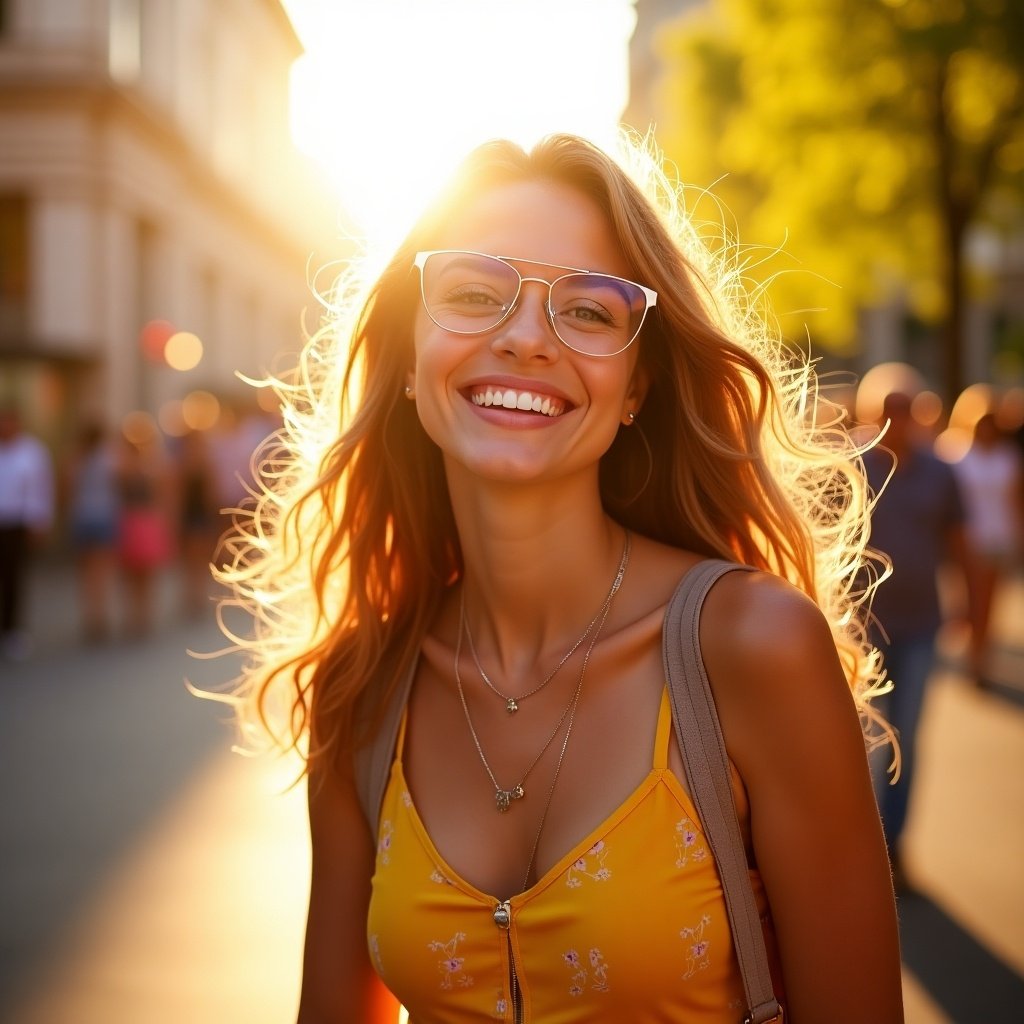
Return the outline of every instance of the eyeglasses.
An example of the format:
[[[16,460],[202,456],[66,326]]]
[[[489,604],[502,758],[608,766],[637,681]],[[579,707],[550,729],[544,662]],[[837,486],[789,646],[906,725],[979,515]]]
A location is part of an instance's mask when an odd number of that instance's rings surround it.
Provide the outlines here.
[[[619,277],[562,266],[466,251],[445,250],[417,252],[413,263],[420,271],[422,301],[426,311],[437,327],[453,333],[471,335],[493,330],[515,311],[524,282],[538,282],[549,290],[544,312],[555,334],[568,348],[585,355],[607,357],[623,352],[639,334],[648,310],[656,304],[657,292]],[[551,280],[523,276],[512,262],[533,265],[568,272]]]

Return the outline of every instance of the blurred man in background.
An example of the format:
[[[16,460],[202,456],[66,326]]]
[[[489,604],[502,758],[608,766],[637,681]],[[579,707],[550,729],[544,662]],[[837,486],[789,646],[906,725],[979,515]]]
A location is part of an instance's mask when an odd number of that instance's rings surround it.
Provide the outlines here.
[[[883,654],[886,671],[895,688],[876,703],[898,734],[901,756],[900,778],[892,785],[883,765],[875,765],[876,790],[897,886],[906,884],[898,846],[905,825],[915,768],[915,740],[928,680],[935,664],[935,644],[942,617],[937,577],[937,567],[950,561],[966,574],[963,506],[959,489],[950,466],[938,459],[918,436],[918,428],[911,414],[912,396],[897,391],[884,397],[879,426],[888,428],[880,444],[867,453],[864,460],[870,486],[878,498],[872,517],[871,547],[890,557],[893,573],[876,591],[872,607],[871,639]]]

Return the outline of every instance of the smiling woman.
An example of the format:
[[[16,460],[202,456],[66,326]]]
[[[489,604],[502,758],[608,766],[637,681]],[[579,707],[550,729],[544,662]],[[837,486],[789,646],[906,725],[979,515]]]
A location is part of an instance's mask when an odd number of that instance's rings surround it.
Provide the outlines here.
[[[372,3],[337,3],[332,0],[286,0],[285,5],[308,52],[295,65],[292,82],[292,123],[295,142],[325,167],[349,215],[364,229],[373,244],[389,247],[467,150],[490,137],[506,137],[528,145],[550,130],[571,130],[602,143],[610,142],[628,94],[628,42],[636,19],[631,0],[487,0],[376,0]]]
[[[312,863],[300,1024],[393,1024],[401,1002],[418,1024],[448,1021],[735,1024],[739,1019],[816,1021],[893,1024],[902,1020],[897,932],[891,881],[863,743],[878,659],[866,642],[861,614],[867,498],[853,443],[816,394],[812,367],[793,364],[739,294],[732,269],[709,258],[654,154],[626,144],[616,158],[576,135],[552,134],[528,150],[502,139],[477,147],[364,290],[354,273],[287,386],[285,431],[262,465],[264,492],[233,540],[234,562],[219,573],[256,620],[240,707],[279,727],[280,742],[307,754]],[[679,601],[689,607],[683,664],[718,715],[692,744],[676,742],[665,667],[680,646]],[[733,842],[725,844],[695,784],[714,775],[706,750],[724,740],[717,795],[732,791]],[[747,896],[743,927],[732,926],[734,884]],[[762,969],[751,987],[744,939]]]

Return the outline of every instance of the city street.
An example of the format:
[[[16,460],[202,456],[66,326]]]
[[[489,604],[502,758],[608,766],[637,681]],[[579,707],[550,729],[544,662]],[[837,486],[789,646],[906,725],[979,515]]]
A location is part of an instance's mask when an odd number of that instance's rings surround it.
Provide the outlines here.
[[[213,651],[221,645],[212,622],[186,624],[177,618],[175,580],[164,581],[160,630],[151,640],[86,648],[77,643],[71,576],[63,569],[48,567],[35,582],[31,612],[37,649],[26,664],[0,663],[0,787],[5,822],[0,843],[0,1017],[2,1024],[279,1024],[295,1018],[308,868],[303,785],[290,787],[296,763],[230,753],[235,739],[225,707],[190,696],[183,680],[210,687],[231,677],[232,659],[196,660],[186,650]],[[901,897],[908,1024],[981,1024],[1019,1018],[1024,1000],[1024,583],[1018,577],[998,607],[999,648],[993,665],[996,688],[976,692],[958,675],[955,637],[946,642],[924,716],[919,784],[911,819],[906,860],[913,891]]]

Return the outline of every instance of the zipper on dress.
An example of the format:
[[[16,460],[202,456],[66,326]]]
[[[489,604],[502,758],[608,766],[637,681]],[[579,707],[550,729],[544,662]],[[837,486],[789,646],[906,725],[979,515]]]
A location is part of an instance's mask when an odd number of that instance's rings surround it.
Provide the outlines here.
[[[507,933],[507,944],[509,963],[509,985],[510,997],[512,1004],[514,1024],[523,1024],[522,1009],[522,996],[519,986],[510,934],[508,934],[510,929],[511,913],[509,900],[498,904],[493,913],[493,918],[496,925]]]

